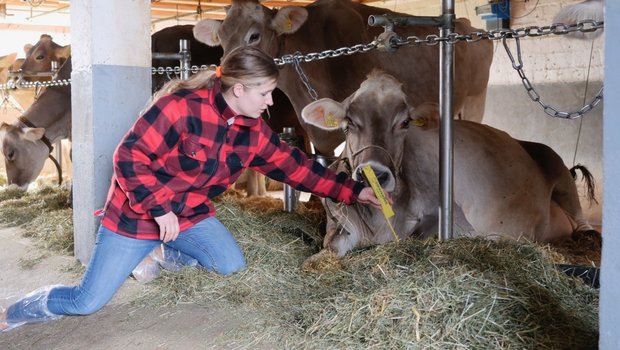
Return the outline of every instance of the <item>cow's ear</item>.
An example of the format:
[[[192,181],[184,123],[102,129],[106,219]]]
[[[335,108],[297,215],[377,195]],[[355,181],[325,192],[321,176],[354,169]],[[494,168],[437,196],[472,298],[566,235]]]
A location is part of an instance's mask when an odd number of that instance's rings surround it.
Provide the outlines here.
[[[64,58],[63,63],[71,54],[71,45],[67,45],[56,49],[55,52],[56,57]]]
[[[296,32],[305,22],[307,20],[308,14],[307,10],[305,8],[297,6],[286,6],[279,10],[273,19],[271,24],[273,29],[279,34],[291,34]]]
[[[218,35],[218,31],[220,26],[222,22],[217,20],[206,19],[200,21],[194,26],[193,31],[194,36],[197,40],[206,44],[210,46],[220,46],[221,42]]]
[[[307,123],[325,130],[334,130],[339,129],[341,123],[345,117],[346,111],[343,104],[327,98],[324,98],[313,102],[304,107],[301,114],[303,120]]]
[[[439,125],[439,107],[437,103],[430,102],[426,102],[412,109],[411,113],[412,125],[421,128],[425,130],[437,128]]]
[[[0,139],[2,139],[8,131],[10,125],[5,122],[2,122],[0,125]]]
[[[25,53],[27,57],[29,52],[32,49],[33,45],[28,43],[24,45],[24,53]]]
[[[31,141],[36,141],[40,139],[44,136],[45,130],[44,128],[23,128],[23,133],[22,138]]]

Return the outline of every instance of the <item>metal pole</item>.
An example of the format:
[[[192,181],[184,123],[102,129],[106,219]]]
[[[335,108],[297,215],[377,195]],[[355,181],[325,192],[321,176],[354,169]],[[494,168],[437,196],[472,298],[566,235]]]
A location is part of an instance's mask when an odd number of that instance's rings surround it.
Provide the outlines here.
[[[439,240],[447,240],[452,238],[453,224],[453,135],[452,131],[453,125],[453,82],[454,44],[447,41],[441,41],[440,46],[440,94],[439,98],[441,115],[440,142],[440,197],[441,203],[439,217]],[[442,0],[443,25],[440,29],[440,37],[446,38],[453,33],[454,27],[454,0]]]
[[[61,140],[59,140],[55,143],[56,159],[59,165],[60,169],[59,171],[62,171],[62,144]]]
[[[188,80],[190,75],[190,52],[189,41],[186,39],[180,39],[180,67],[181,71],[180,74],[182,80]]]
[[[299,198],[299,192],[286,183],[283,187],[284,193],[284,210],[288,212],[294,212],[298,206]],[[284,127],[283,130],[284,141],[289,143],[292,146],[296,146],[293,141],[295,136],[295,127]]]

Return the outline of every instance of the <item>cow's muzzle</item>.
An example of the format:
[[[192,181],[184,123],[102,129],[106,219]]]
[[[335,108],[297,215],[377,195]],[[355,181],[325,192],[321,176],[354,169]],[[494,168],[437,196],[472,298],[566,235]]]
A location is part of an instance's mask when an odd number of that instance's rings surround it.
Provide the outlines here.
[[[366,165],[370,165],[374,172],[380,184],[383,189],[389,192],[393,191],[395,188],[395,178],[391,170],[387,167],[379,163],[373,161],[369,161],[358,165],[355,169],[353,173],[353,177],[355,180],[364,182],[368,187],[370,184],[368,180],[363,173],[363,169]]]

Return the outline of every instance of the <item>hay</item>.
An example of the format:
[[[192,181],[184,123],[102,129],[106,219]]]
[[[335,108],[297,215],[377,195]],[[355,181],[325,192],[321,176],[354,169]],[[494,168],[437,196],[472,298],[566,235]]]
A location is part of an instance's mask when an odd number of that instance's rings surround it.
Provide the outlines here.
[[[491,241],[479,239],[457,239],[445,242],[408,240],[348,254],[344,259],[328,259],[324,266],[315,266],[314,272],[301,272],[300,267],[304,259],[317,252],[320,241],[305,243],[293,228],[298,228],[310,236],[320,236],[320,227],[297,214],[275,213],[267,215],[243,212],[237,205],[222,203],[217,205],[220,219],[237,238],[248,259],[248,269],[227,278],[196,269],[186,269],[179,273],[164,273],[136,303],[144,305],[160,306],[181,303],[214,304],[235,309],[251,310],[262,318],[256,323],[245,326],[242,331],[226,334],[227,339],[250,345],[255,337],[277,342],[281,347],[313,349],[422,348],[596,348],[598,339],[598,292],[577,280],[568,277],[553,267],[547,247],[508,241]]]
[[[10,187],[6,187],[1,191],[0,192],[0,202],[11,199],[16,199],[20,198],[26,194],[26,191],[16,186],[8,186]]]
[[[258,316],[246,324],[222,335],[222,344],[236,344],[249,349],[258,339],[275,344],[280,348],[328,349],[407,348],[415,349],[520,348],[554,349],[559,348],[596,348],[598,341],[598,291],[560,272],[553,263],[567,258],[552,246],[477,239],[456,239],[444,242],[407,240],[351,253],[341,259],[330,257],[302,272],[300,268],[305,259],[320,250],[325,218],[310,204],[304,204],[296,214],[274,209],[282,204],[269,201],[260,203],[263,209],[249,209],[252,205],[236,203],[234,193],[216,203],[219,218],[236,237],[248,260],[248,269],[227,277],[197,269],[185,269],[178,273],[165,272],[153,284],[145,286],[145,293],[135,303],[157,307],[180,303],[213,305]],[[0,191],[0,221],[5,225],[21,225],[25,232],[40,233],[39,237],[51,249],[55,249],[54,237],[61,232],[72,232],[71,211],[66,205],[68,194],[66,190],[55,188],[19,194]],[[36,263],[37,257],[21,263],[26,266]]]
[[[24,236],[33,238],[45,248],[58,253],[73,254],[73,236],[72,209],[68,206],[69,190],[57,187],[43,187],[35,191],[26,191],[9,188],[0,191],[0,223],[4,226],[18,226],[22,228]]]

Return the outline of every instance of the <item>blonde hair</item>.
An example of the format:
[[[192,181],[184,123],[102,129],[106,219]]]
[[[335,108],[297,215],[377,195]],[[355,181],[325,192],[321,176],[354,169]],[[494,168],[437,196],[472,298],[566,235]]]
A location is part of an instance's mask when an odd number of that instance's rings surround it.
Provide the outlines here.
[[[221,92],[225,92],[238,82],[246,87],[254,87],[262,84],[267,80],[277,80],[279,74],[279,70],[272,57],[255,47],[246,46],[236,48],[227,55],[222,58],[221,65],[221,77],[217,79],[213,70],[201,71],[191,77],[187,80],[178,79],[174,79],[168,82],[152,96],[146,109],[147,110],[160,98],[165,95],[181,90],[186,89],[192,90],[205,88],[212,89],[216,82],[220,83]]]

